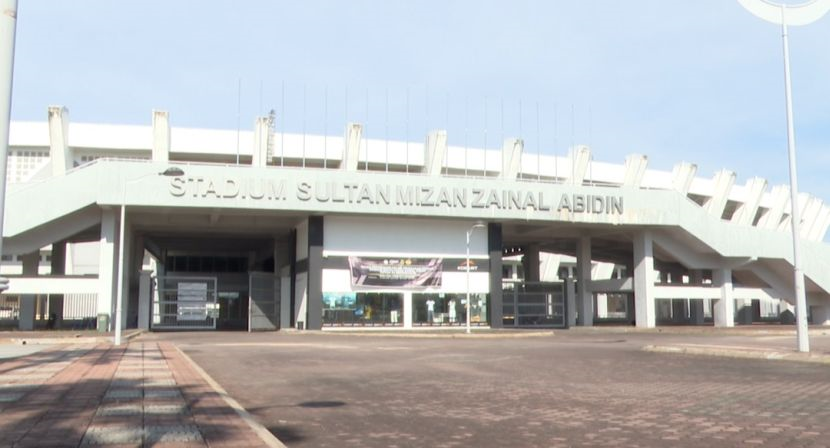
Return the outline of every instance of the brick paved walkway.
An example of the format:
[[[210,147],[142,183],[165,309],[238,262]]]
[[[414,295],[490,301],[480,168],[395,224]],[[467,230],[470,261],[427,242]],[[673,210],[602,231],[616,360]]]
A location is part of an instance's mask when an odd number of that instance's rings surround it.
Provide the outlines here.
[[[28,356],[0,362],[0,447],[150,446],[155,447],[252,447],[267,446],[177,350],[169,343],[132,343],[128,347],[94,346],[80,345],[50,348]]]

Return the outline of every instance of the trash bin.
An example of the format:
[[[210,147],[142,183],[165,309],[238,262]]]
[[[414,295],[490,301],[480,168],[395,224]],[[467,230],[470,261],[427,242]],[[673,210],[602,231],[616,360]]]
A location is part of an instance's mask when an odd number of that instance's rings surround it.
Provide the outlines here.
[[[97,317],[97,328],[98,332],[107,332],[109,328],[109,315],[105,313],[100,313]]]

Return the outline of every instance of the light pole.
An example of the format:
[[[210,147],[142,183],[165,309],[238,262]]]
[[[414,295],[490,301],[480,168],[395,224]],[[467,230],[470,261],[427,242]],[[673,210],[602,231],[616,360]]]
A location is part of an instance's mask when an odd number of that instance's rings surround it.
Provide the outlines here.
[[[797,327],[797,335],[798,351],[803,352],[810,352],[807,319],[807,311],[804,276],[801,264],[799,244],[800,232],[800,211],[798,205],[798,196],[795,139],[792,106],[788,37],[788,25],[796,26],[809,24],[819,19],[830,10],[830,0],[814,0],[798,5],[788,6],[784,4],[776,4],[766,0],[737,0],[743,7],[758,17],[769,22],[781,25],[782,33],[787,129],[789,170],[791,197],[791,222]]]
[[[2,241],[5,201],[6,167],[8,148],[13,78],[14,52],[17,8],[17,0],[0,0],[0,253],[2,253]],[[8,288],[8,279],[0,276],[0,293]]]
[[[120,211],[118,264],[117,277],[116,304],[114,324],[114,345],[120,345],[122,337],[122,315],[123,293],[123,276],[125,260],[124,259],[124,248],[126,195],[127,186],[147,177],[155,175],[171,177],[179,177],[185,174],[181,168],[175,167],[171,167],[161,172],[150,173],[125,181],[122,188]]]
[[[476,228],[484,228],[485,226],[483,223],[479,222],[471,226],[466,232],[466,261],[465,265],[466,269],[466,333],[471,334],[471,320],[470,316],[471,312],[470,285],[470,242],[472,234]]]

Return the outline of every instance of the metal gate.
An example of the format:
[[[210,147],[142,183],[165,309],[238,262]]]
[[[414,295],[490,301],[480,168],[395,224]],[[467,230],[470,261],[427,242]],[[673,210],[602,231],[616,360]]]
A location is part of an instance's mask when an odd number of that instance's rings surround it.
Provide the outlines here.
[[[567,303],[564,283],[532,282],[512,282],[504,284],[503,293],[503,326],[508,327],[545,327],[568,328],[567,315]]]
[[[217,277],[186,277],[170,276],[168,277],[158,277],[155,283],[155,290],[153,295],[151,328],[161,330],[201,330],[208,329],[215,330],[219,311],[217,300]]]
[[[249,272],[249,296],[248,331],[259,331],[278,330],[280,326],[280,277],[272,273],[260,272]]]

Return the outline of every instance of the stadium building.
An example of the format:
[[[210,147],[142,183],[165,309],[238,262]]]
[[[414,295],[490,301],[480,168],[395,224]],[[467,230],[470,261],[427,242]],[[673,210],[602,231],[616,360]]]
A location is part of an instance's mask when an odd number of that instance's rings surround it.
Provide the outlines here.
[[[156,330],[209,329],[250,329],[451,328],[469,323],[477,327],[561,327],[613,322],[647,328],[662,324],[730,325],[791,319],[794,299],[790,211],[796,205],[802,212],[801,238],[811,323],[830,324],[830,248],[823,241],[830,222],[830,207],[806,193],[791,205],[788,189],[755,177],[738,186],[735,173],[726,170],[702,178],[693,163],[678,163],[671,172],[648,169],[646,155],[632,155],[616,164],[593,161],[588,146],[574,146],[566,157],[526,153],[521,138],[506,139],[499,150],[448,146],[446,131],[431,131],[422,143],[365,139],[361,124],[348,123],[342,137],[275,133],[273,116],[258,118],[252,132],[171,127],[167,112],[153,111],[151,126],[71,123],[65,107],[49,107],[47,122],[11,122],[2,270],[11,286],[0,298],[0,324],[22,328],[112,328],[120,295],[123,327]]]

